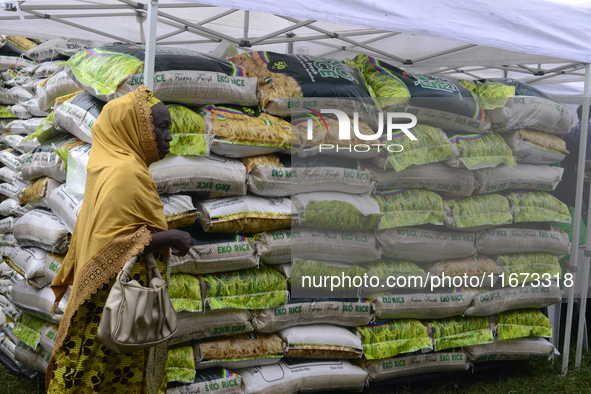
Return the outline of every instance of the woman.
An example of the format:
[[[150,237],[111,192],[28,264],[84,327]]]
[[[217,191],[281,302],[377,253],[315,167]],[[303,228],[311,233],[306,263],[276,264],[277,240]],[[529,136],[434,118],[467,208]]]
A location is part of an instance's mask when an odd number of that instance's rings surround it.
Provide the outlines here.
[[[72,284],[67,307],[62,318],[46,377],[46,385],[49,393],[147,393],[164,392],[166,381],[164,374],[167,352],[166,344],[142,352],[123,354],[113,353],[98,341],[97,328],[107,296],[116,276],[129,258],[140,253],[157,252],[158,267],[164,275],[166,258],[171,247],[179,255],[186,254],[190,246],[190,234],[177,230],[167,230],[167,225],[155,183],[147,169],[150,164],[167,156],[172,138],[168,131],[172,121],[167,109],[146,87],[140,86],[135,91],[108,103],[93,127],[93,143],[88,163],[86,189],[82,207],[76,223],[69,250],[60,269],[51,285],[56,297],[56,305]],[[145,285],[146,275],[143,259],[139,259],[129,276]]]

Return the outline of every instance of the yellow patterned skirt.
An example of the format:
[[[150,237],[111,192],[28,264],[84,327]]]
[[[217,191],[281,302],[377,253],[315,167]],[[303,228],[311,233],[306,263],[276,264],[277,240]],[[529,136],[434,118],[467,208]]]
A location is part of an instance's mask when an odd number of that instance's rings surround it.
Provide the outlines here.
[[[48,392],[53,394],[76,393],[84,394],[89,393],[143,394],[149,392],[149,379],[161,378],[160,385],[157,393],[164,393],[166,388],[166,378],[165,369],[167,353],[166,345],[134,353],[117,354],[108,349],[99,342],[97,332],[104,305],[115,278],[113,279],[83,304],[74,315],[63,346],[55,355],[51,381]],[[146,274],[145,265],[142,258],[134,266],[130,274],[131,278],[140,282],[142,286],[146,285]],[[166,260],[155,255],[161,273],[166,271]]]

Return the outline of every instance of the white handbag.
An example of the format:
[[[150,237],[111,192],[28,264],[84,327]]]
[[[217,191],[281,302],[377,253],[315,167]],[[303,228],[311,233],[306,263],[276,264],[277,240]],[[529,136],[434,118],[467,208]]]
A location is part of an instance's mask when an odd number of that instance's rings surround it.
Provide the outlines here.
[[[98,329],[98,337],[101,343],[116,353],[126,353],[137,352],[157,345],[167,340],[174,335],[178,326],[176,315],[166,289],[166,284],[159,271],[153,253],[144,255],[146,268],[148,287],[143,287],[135,280],[127,281],[130,272],[137,260],[137,256],[130,258],[119,273],[106,301]]]

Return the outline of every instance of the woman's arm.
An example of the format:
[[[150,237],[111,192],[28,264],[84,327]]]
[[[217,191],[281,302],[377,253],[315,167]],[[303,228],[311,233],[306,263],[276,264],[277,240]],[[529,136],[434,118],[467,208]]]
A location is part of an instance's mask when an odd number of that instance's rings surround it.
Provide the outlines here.
[[[161,231],[152,234],[152,239],[149,245],[144,250],[145,253],[155,252],[164,248],[172,248],[176,250],[172,255],[181,256],[186,255],[191,245],[191,237],[189,233],[184,231],[174,229],[172,230]]]

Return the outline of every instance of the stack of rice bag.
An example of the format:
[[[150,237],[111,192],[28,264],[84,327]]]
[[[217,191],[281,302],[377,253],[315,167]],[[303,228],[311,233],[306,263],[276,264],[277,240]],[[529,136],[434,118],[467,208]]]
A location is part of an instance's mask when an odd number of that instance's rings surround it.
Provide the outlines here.
[[[226,60],[184,49],[157,47],[154,94],[166,103],[172,117],[170,155],[149,167],[161,197],[169,227],[190,232],[192,241],[188,255],[170,257],[168,290],[179,319],[179,329],[169,344],[167,372],[170,394],[218,388],[227,393],[293,393],[299,391],[360,390],[369,382],[433,372],[467,370],[472,363],[492,360],[547,359],[556,351],[546,339],[551,335],[550,322],[538,309],[561,301],[559,256],[569,253],[569,237],[551,224],[570,222],[568,208],[549,194],[561,180],[562,169],[546,165],[561,160],[566,152],[559,136],[570,130],[572,111],[526,85],[509,79],[474,82],[412,74],[365,55],[347,61],[264,52],[244,53]],[[53,295],[47,286],[59,268],[83,200],[88,156],[92,146],[92,127],[106,102],[128,93],[143,82],[144,47],[115,44],[102,47],[79,43],[79,51],[65,52],[63,40],[27,47],[31,61],[0,57],[0,71],[7,85],[0,93],[0,124],[6,149],[0,152],[1,231],[5,269],[0,284],[6,299],[3,347],[20,366],[41,371],[43,355],[49,352],[60,315],[47,309]],[[419,122],[409,130],[418,138],[413,140],[403,131],[379,135],[381,112],[414,114]],[[340,138],[339,115],[319,112],[332,107],[354,119],[347,138]],[[475,285],[445,283],[442,275],[482,279]],[[347,282],[344,277],[376,277],[376,282]],[[39,122],[19,134],[19,126],[33,119]],[[517,274],[518,287],[509,287],[509,275]],[[388,277],[405,284],[392,288]],[[368,149],[353,150],[352,145],[366,145]],[[325,277],[344,280],[320,282]]]

